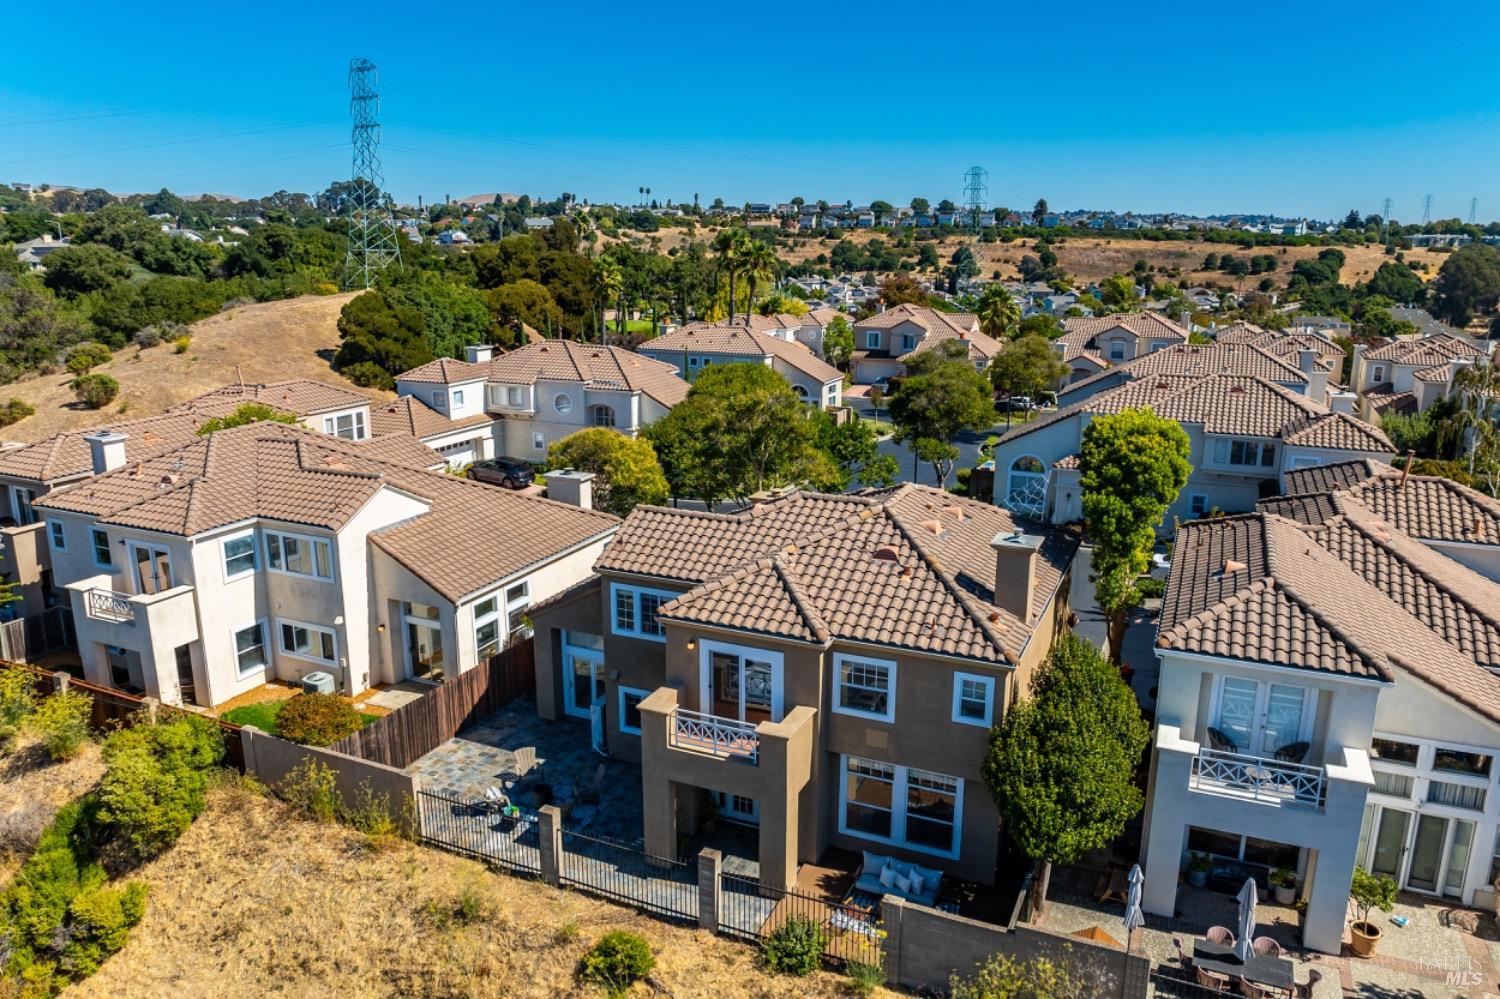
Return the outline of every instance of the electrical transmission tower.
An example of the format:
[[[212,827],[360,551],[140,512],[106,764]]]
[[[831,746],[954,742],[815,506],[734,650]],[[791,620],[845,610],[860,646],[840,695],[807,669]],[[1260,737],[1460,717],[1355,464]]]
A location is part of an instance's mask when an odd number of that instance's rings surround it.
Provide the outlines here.
[[[1472,197],[1470,206],[1468,222],[1471,226],[1477,223],[1477,197]]]
[[[1391,218],[1392,198],[1386,197],[1383,202],[1381,217],[1381,242],[1385,243]]]
[[[1431,221],[1431,213],[1432,195],[1428,194],[1424,196],[1422,224],[1425,225]]]
[[[979,218],[986,205],[988,193],[987,180],[987,172],[982,166],[973,166],[966,171],[964,178],[964,200],[969,213],[971,227],[977,231],[980,225]]]
[[[353,172],[348,209],[348,251],[345,263],[345,288],[369,288],[380,271],[392,264],[400,262],[399,236],[391,213],[386,204],[379,153],[380,126],[378,121],[379,101],[376,89],[378,78],[376,65],[365,59],[352,59],[349,66],[348,80],[351,91],[350,108],[352,119]]]

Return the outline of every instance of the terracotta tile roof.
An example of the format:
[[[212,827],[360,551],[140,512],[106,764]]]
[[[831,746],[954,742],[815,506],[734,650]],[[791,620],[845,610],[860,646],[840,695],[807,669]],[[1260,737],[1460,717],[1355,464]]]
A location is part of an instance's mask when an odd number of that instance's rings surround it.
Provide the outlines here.
[[[1339,508],[1334,499],[1334,494],[1325,491],[1299,494],[1290,494],[1259,500],[1256,505],[1257,511],[1277,515],[1307,525],[1315,525],[1340,514]]]
[[[1413,339],[1398,339],[1364,353],[1366,360],[1394,362],[1399,364],[1426,367],[1446,362],[1455,358],[1475,358],[1483,356],[1483,350],[1463,340],[1442,333]]]
[[[1417,402],[1415,393],[1408,391],[1399,393],[1389,392],[1366,392],[1364,398],[1371,407],[1374,413],[1382,415],[1387,412],[1393,412],[1414,413],[1417,409]]]
[[[354,444],[361,453],[379,460],[409,466],[413,468],[439,468],[445,464],[443,456],[417,438],[407,434],[393,433],[369,438]]]
[[[1416,380],[1426,382],[1447,382],[1452,369],[1450,362],[1444,361],[1416,371],[1413,376]]]
[[[387,404],[371,410],[371,432],[375,435],[403,434],[418,438],[427,438],[470,427],[491,425],[494,419],[484,412],[454,421],[412,396],[401,396]]]
[[[1081,454],[1075,453],[1055,461],[1052,467],[1058,469],[1077,469],[1081,468]]]
[[[551,339],[538,343],[525,345],[492,358],[487,367],[487,377],[492,381],[512,383],[534,383],[538,380],[575,381],[596,389],[639,391],[666,407],[676,406],[686,395],[690,385],[679,377],[673,366],[615,346],[581,344],[571,340]]]
[[[37,507],[90,514],[102,522],[189,536],[239,521],[260,518],[338,530],[380,490],[391,487],[426,503],[428,511],[369,536],[372,542],[453,601],[579,544],[609,535],[620,521],[610,515],[511,492],[384,459],[375,443],[356,444],[285,424],[260,423],[213,433],[169,452],[52,493],[37,502]]]
[[[1155,375],[1179,375],[1199,377],[1220,373],[1233,374],[1304,386],[1308,379],[1294,364],[1290,364],[1266,350],[1250,344],[1179,344],[1121,362],[1087,378],[1065,385],[1059,394],[1064,400],[1070,394],[1106,381],[1121,378],[1140,379]]]
[[[1214,331],[1210,334],[1216,343],[1227,344],[1253,344],[1261,341],[1272,332],[1248,321],[1237,321]]]
[[[979,330],[977,317],[968,313],[948,313],[912,303],[903,303],[854,323],[855,330],[887,329],[909,321],[929,332],[945,329],[955,334],[960,332],[973,333]]]
[[[1018,527],[1007,511],[992,505],[956,498],[937,490],[911,484],[866,496],[836,496],[799,492],[737,514],[712,514],[644,507],[632,513],[596,568],[698,585],[662,608],[660,616],[820,643],[843,639],[992,662],[1015,662],[1042,612],[1064,579],[1078,545],[1071,536],[1031,524],[1025,529],[1044,538],[1036,563],[1036,606],[1033,620],[1024,622],[993,603],[997,559],[990,540]]]
[[[1329,491],[1360,483],[1379,473],[1393,470],[1392,466],[1385,462],[1362,458],[1290,470],[1283,473],[1283,484],[1288,494],[1296,494]]]
[[[1342,413],[1331,413],[1310,419],[1302,428],[1284,434],[1283,439],[1286,444],[1306,447],[1356,451],[1368,451],[1394,455],[1396,448],[1380,428],[1350,415]]]
[[[773,357],[823,383],[841,380],[842,376],[838,370],[818,357],[806,345],[788,341],[753,328],[747,328],[741,320],[734,323],[725,322],[715,324],[692,323],[648,341],[638,349],[644,355],[650,357],[656,352],[687,352],[702,354]]]
[[[1189,332],[1176,323],[1153,311],[1122,313],[1096,317],[1075,317],[1064,320],[1065,333],[1061,340],[1067,343],[1081,342],[1091,340],[1108,331],[1120,329],[1138,338],[1161,339],[1176,339],[1186,343],[1189,337]]]
[[[1422,546],[1368,521],[1310,529],[1272,514],[1258,513],[1190,523],[1179,529],[1157,640],[1158,647],[1390,682],[1402,671],[1433,685],[1494,720],[1500,720],[1500,677],[1488,672],[1469,650],[1489,658],[1495,648],[1493,613],[1474,607],[1474,600],[1495,600],[1495,585],[1457,567],[1439,567],[1443,556],[1416,552]]]
[[[304,417],[337,410],[348,409],[371,404],[371,397],[348,388],[307,379],[294,379],[271,383],[243,384],[226,385],[181,405],[171,410],[197,410],[220,404],[228,404],[232,408],[247,402],[256,402]]]
[[[487,376],[488,370],[485,364],[475,364],[452,358],[442,357],[397,375],[396,380],[401,381],[441,384],[456,384],[484,380]]]

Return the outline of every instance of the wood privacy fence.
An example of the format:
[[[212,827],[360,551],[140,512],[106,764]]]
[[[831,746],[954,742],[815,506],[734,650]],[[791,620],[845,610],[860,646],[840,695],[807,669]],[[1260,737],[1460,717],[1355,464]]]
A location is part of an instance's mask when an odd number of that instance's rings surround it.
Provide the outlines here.
[[[501,651],[485,664],[444,681],[430,692],[329,747],[338,752],[402,770],[458,733],[461,729],[535,689],[534,639],[528,638]]]
[[[59,677],[66,676],[66,689],[89,696],[92,702],[91,727],[96,731],[102,732],[133,724],[148,707],[148,699],[116,689],[91,683],[66,674],[62,674],[30,664],[0,660],[0,668],[22,671],[32,676],[38,696],[45,696],[61,688]],[[240,726],[220,719],[213,719],[225,735],[226,763],[243,773],[245,766]],[[168,715],[197,713],[168,705],[157,705],[157,712]]]

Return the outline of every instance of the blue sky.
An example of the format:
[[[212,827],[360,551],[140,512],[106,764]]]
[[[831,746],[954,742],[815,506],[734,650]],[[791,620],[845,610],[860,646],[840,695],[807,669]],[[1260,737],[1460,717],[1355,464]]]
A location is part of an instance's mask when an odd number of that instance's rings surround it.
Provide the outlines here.
[[[1500,5],[1434,1],[1415,7],[1378,0],[1235,4],[820,4],[552,3],[153,3],[149,15],[132,3],[70,3],[66,37],[27,32],[12,39],[0,64],[0,180],[255,195],[280,188],[313,191],[349,174],[346,63],[357,55],[380,64],[386,185],[402,201],[500,190],[623,201],[648,185],[657,199],[787,200],[960,199],[964,170],[976,163],[990,171],[990,204],[1020,208],[1044,195],[1054,207],[1330,215],[1376,211],[1389,195],[1395,217],[1417,222],[1429,192],[1435,217],[1465,216],[1477,196],[1481,220],[1500,216],[1500,89],[1493,80]]]

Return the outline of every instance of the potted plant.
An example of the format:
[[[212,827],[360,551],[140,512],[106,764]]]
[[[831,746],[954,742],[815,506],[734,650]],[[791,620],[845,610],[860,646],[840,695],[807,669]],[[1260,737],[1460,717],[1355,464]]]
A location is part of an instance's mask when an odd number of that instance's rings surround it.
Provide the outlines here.
[[[1371,908],[1389,912],[1393,907],[1397,891],[1397,883],[1388,876],[1371,874],[1362,868],[1356,868],[1354,872],[1349,896],[1354,901],[1358,917],[1351,925],[1351,949],[1357,957],[1371,957],[1375,952],[1382,930],[1368,919]]]
[[[1275,900],[1279,905],[1293,905],[1296,896],[1297,880],[1294,872],[1285,868],[1278,868],[1271,873],[1270,878]]]
[[[1211,866],[1210,859],[1206,853],[1192,852],[1189,856],[1187,879],[1189,886],[1201,888],[1205,886]]]

